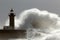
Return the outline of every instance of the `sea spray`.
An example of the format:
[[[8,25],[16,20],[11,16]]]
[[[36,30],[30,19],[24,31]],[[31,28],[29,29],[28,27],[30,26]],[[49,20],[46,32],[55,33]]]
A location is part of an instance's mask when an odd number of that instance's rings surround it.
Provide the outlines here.
[[[21,13],[20,14],[19,18],[16,18],[15,23],[16,30],[17,29],[26,29],[27,31],[27,40],[60,40],[59,36],[60,34],[60,18],[57,14],[48,12],[49,11],[42,11],[36,8],[34,8],[32,9],[26,10]],[[5,23],[8,24],[8,22]],[[58,35],[57,36],[57,34],[58,34]]]

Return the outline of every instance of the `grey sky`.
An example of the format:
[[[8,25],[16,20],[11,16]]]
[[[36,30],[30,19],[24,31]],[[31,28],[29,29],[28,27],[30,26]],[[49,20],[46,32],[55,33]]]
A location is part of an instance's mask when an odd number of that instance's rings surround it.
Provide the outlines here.
[[[8,17],[9,9],[10,8],[14,8],[15,10],[16,15],[18,16],[21,11],[32,8],[37,8],[41,10],[46,10],[50,12],[56,13],[60,15],[60,0],[0,0],[0,24],[1,22],[0,26],[1,25],[5,26],[2,24],[4,24]]]

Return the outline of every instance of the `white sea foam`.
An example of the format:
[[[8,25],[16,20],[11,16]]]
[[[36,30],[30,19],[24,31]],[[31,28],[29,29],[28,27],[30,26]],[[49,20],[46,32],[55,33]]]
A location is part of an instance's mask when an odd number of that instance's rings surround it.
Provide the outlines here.
[[[19,18],[16,18],[15,23],[16,29],[26,29],[27,31],[27,39],[30,40],[60,40],[60,35],[59,37],[60,33],[60,18],[57,14],[48,12],[49,11],[42,11],[36,8],[31,8],[33,9],[26,10],[21,13],[20,12]],[[9,22],[6,22],[6,24],[7,26]]]

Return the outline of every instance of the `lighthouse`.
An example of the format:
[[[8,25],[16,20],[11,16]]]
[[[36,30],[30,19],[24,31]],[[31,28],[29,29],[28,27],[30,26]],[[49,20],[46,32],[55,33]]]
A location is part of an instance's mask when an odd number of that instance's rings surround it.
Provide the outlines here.
[[[15,21],[14,23],[15,19],[15,14],[13,9],[10,9],[9,16],[8,14],[9,18],[9,25],[5,26],[3,26],[3,29],[0,29],[0,39],[7,40],[11,38],[14,39],[19,38],[17,39],[22,38],[24,38],[22,39],[26,38],[26,30],[18,29],[20,30],[16,29],[15,28]]]
[[[14,30],[15,24],[15,18],[14,9],[10,9],[9,18],[9,26],[4,26],[4,29],[7,30]]]
[[[12,29],[14,29],[15,25],[15,19],[14,21],[15,17],[14,10],[12,9],[10,10],[9,19],[9,27]]]

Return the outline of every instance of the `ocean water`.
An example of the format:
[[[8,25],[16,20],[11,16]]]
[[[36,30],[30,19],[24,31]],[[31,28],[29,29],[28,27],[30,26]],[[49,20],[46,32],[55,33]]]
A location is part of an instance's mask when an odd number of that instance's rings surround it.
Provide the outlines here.
[[[60,19],[59,15],[55,14],[57,13],[52,13],[45,10],[42,10],[42,11],[36,8],[31,8],[33,9],[29,9],[21,12],[18,18],[16,16],[15,23],[15,27],[16,25],[15,29],[23,29],[27,30],[27,34],[26,37],[28,38],[24,39],[7,39],[10,40],[60,40]],[[10,22],[6,21],[5,25],[10,25],[8,23]]]

